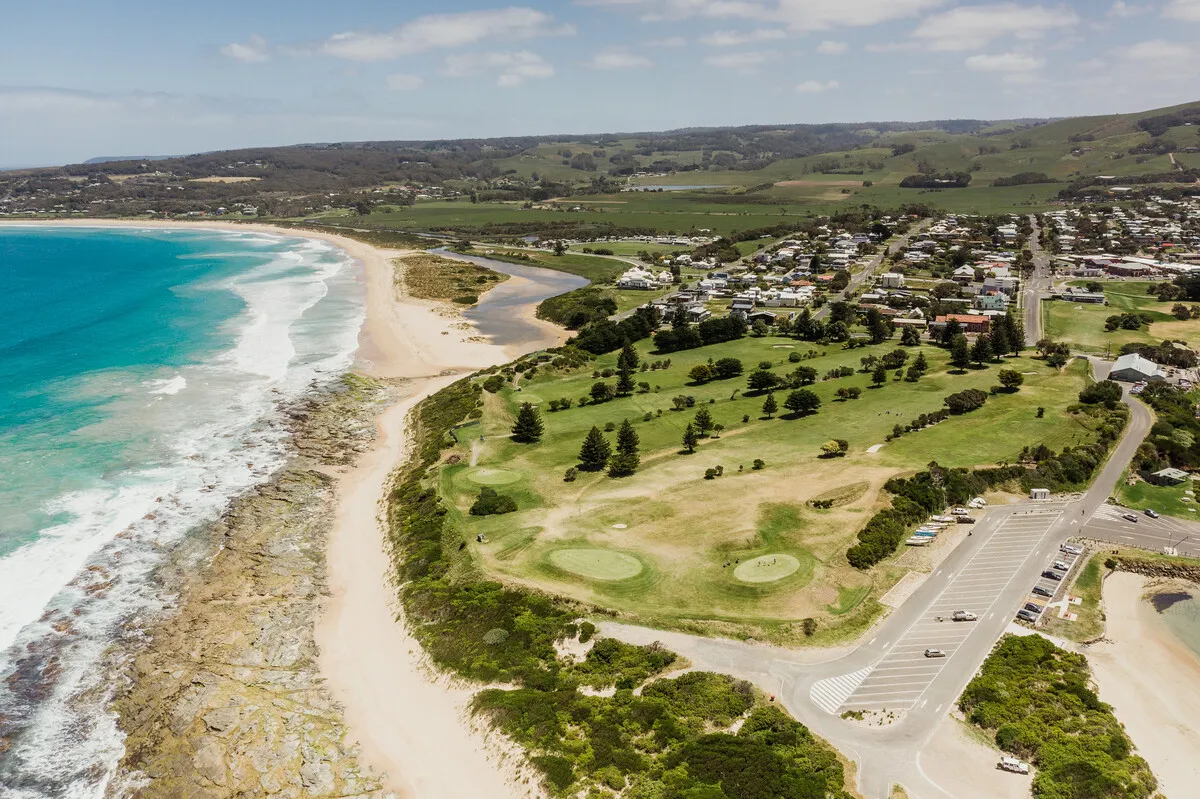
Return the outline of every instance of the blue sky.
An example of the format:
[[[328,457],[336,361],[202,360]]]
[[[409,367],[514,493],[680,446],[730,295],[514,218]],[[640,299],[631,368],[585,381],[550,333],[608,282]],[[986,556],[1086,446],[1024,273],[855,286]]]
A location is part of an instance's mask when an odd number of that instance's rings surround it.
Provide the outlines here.
[[[1132,111],[1200,99],[1200,0],[1075,0],[1053,3],[940,0],[578,0],[570,2],[460,0],[388,2],[366,0],[204,3],[43,1],[6,7],[0,59],[0,167],[64,163],[101,155],[148,155],[306,142],[653,130],[696,125],[1052,116]]]

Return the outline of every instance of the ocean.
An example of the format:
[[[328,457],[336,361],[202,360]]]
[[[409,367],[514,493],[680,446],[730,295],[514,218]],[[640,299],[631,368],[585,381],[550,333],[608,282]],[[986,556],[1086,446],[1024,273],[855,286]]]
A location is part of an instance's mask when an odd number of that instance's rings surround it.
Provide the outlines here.
[[[201,525],[220,516],[234,497],[267,480],[288,456],[288,433],[279,409],[351,367],[366,303],[360,266],[337,247],[313,240],[238,231],[0,226],[0,797],[100,797],[122,751],[121,736],[106,706],[113,690],[103,665],[119,658],[113,642],[135,640],[140,626],[169,603],[149,577],[170,551]]]
[[[1152,603],[1168,629],[1191,651],[1200,657],[1200,598],[1190,591],[1179,591],[1152,596]]]

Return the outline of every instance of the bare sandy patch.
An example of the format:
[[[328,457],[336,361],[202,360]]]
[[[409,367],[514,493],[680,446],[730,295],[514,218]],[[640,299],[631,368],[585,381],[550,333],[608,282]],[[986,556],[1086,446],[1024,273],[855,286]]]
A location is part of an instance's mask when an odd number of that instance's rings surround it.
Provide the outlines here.
[[[232,184],[241,183],[254,182],[264,180],[259,176],[206,176],[208,177],[190,179],[188,182],[201,183],[228,183]]]
[[[1003,754],[968,732],[965,723],[951,716],[943,718],[925,747],[918,753],[918,763],[927,777],[956,799],[1026,799],[1030,796],[1033,775],[1020,775],[999,770],[996,765]]]
[[[863,180],[789,180],[777,182],[774,185],[778,187],[814,187],[823,188],[827,187],[838,188],[861,187]]]

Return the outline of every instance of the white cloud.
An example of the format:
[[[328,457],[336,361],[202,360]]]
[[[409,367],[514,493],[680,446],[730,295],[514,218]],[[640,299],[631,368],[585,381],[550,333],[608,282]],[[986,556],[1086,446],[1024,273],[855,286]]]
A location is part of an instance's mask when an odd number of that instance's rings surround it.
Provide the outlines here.
[[[587,64],[590,68],[601,70],[612,70],[634,68],[644,68],[653,66],[653,62],[648,57],[623,50],[610,50],[596,54]]]
[[[1012,2],[992,5],[962,6],[927,18],[913,31],[913,36],[933,51],[963,51],[980,49],[995,39],[1011,36],[1021,40],[1042,39],[1048,31],[1068,29],[1076,26],[1081,21],[1074,11],[1067,7],[1023,6]]]
[[[556,24],[551,16],[539,10],[523,7],[510,8],[430,15],[419,17],[389,32],[382,33],[352,32],[334,34],[320,48],[324,54],[356,61],[382,61],[431,50],[458,47],[493,38],[512,40],[574,33],[574,27]]]
[[[394,74],[387,76],[386,81],[388,88],[395,91],[413,91],[422,87],[424,83],[424,79],[416,75],[406,74]]]
[[[723,47],[738,46],[759,41],[783,39],[786,35],[781,29],[758,29],[750,31],[718,31],[703,37],[699,41],[704,45],[716,47]]]
[[[796,92],[810,94],[821,93],[839,88],[839,83],[835,80],[824,82],[809,79],[800,83],[795,88]]]
[[[582,5],[610,8],[635,12],[645,23],[692,18],[733,19],[778,23],[796,31],[823,30],[838,27],[866,27],[889,21],[910,17],[946,5],[950,0],[576,0]]]
[[[495,74],[497,86],[508,88],[520,86],[530,79],[542,79],[552,77],[555,69],[535,53],[527,51],[499,52],[456,54],[446,57],[440,70],[441,74],[451,77],[468,77],[484,74]]]
[[[245,63],[258,63],[268,61],[270,57],[269,47],[266,39],[257,34],[252,34],[246,43],[231,43],[220,48],[220,53],[228,58]]]
[[[646,47],[657,48],[674,48],[683,47],[688,44],[688,40],[681,36],[672,36],[668,37],[648,40],[644,43]]]
[[[1194,47],[1174,42],[1162,40],[1154,40],[1137,43],[1127,48],[1122,56],[1130,61],[1153,64],[1160,64],[1164,67],[1175,65],[1182,66],[1196,61],[1198,54]]]
[[[730,53],[706,57],[703,63],[718,68],[735,70],[742,74],[755,74],[758,69],[773,59],[777,54],[772,51],[750,51],[746,52]]]
[[[840,55],[846,53],[849,49],[849,45],[845,42],[826,40],[820,43],[816,49],[816,53],[824,55]]]
[[[1163,9],[1163,15],[1169,18],[1190,21],[1200,22],[1200,0],[1173,0]]]
[[[1148,6],[1142,5],[1132,5],[1121,0],[1116,0],[1107,13],[1106,16],[1111,19],[1115,19],[1132,18],[1143,14],[1150,10]]]
[[[1025,53],[1011,52],[999,54],[981,54],[968,57],[965,62],[965,66],[972,71],[987,72],[1027,72],[1039,69],[1045,65],[1045,60]]]

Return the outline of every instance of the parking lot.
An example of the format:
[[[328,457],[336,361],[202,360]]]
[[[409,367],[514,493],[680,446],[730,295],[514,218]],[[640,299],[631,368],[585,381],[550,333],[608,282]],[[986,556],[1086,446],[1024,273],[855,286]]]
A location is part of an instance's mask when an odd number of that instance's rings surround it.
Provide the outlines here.
[[[954,575],[921,618],[911,625],[862,679],[841,705],[839,710],[887,709],[902,710],[915,705],[935,678],[947,665],[976,628],[976,621],[952,621],[954,611],[968,611],[982,619],[1015,613],[1018,609],[1001,602],[1001,597],[1012,581],[1017,570],[1029,557],[1051,527],[1062,515],[1061,506],[1013,514],[1003,522],[958,574]],[[926,657],[926,649],[938,649],[945,657]],[[1047,566],[1059,557],[1046,554]],[[933,576],[940,576],[940,568]]]
[[[1099,508],[1083,530],[1084,536],[1122,546],[1138,547],[1158,552],[1171,548],[1180,556],[1200,557],[1200,522],[1191,522],[1163,516],[1156,519],[1148,517],[1144,513],[1106,504]],[[1138,521],[1132,522],[1124,518],[1125,513],[1133,515]]]

